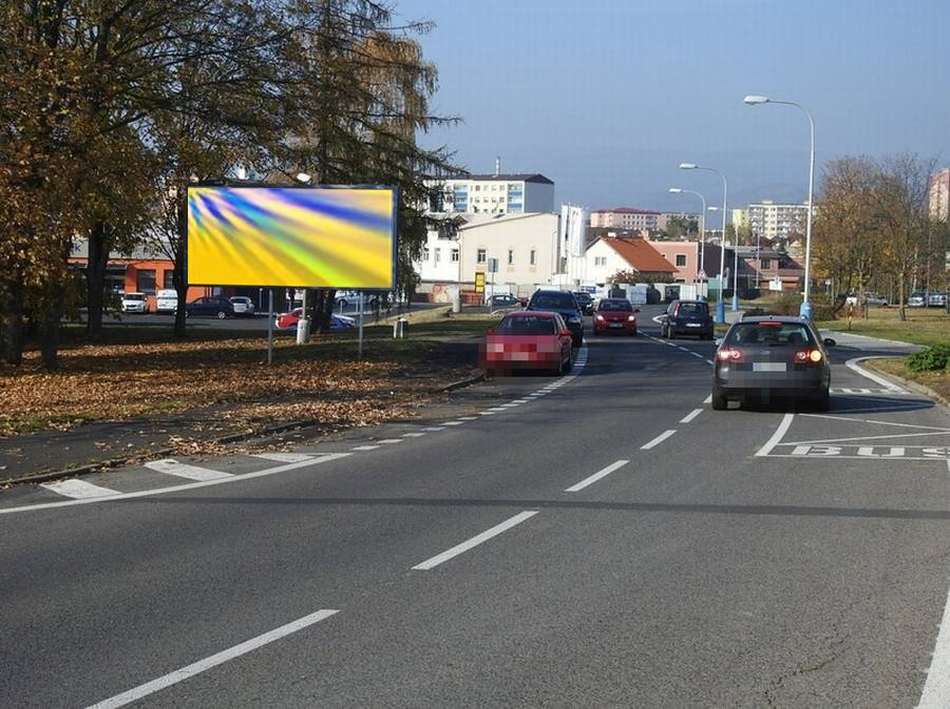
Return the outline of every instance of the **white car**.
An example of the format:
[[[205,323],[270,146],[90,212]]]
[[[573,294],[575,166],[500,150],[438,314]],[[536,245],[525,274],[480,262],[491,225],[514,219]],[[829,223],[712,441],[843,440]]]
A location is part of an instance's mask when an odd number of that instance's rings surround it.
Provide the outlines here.
[[[928,300],[928,307],[945,307],[947,300],[947,295],[943,293],[930,293]]]
[[[927,304],[927,295],[922,292],[915,292],[908,298],[907,305],[910,307],[925,307]]]
[[[163,289],[156,292],[156,312],[161,313],[176,313],[178,301],[177,292],[173,289]]]
[[[123,313],[147,313],[148,309],[147,300],[145,294],[140,292],[132,292],[123,295],[121,303],[121,309]]]
[[[253,302],[249,297],[241,296],[234,296],[229,299],[234,308],[234,314],[237,316],[250,316],[254,314],[255,310]]]

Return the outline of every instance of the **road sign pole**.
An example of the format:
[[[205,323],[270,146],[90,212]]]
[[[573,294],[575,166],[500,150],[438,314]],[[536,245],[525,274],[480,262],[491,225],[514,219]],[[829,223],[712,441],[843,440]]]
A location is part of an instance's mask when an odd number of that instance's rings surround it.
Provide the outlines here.
[[[272,364],[273,356],[273,324],[274,326],[273,288],[268,288],[268,300],[269,304],[268,309],[268,334],[267,357],[267,361],[268,365]]]
[[[362,360],[363,352],[363,332],[364,292],[359,290],[359,312],[358,321],[359,325],[358,334],[358,358]]]

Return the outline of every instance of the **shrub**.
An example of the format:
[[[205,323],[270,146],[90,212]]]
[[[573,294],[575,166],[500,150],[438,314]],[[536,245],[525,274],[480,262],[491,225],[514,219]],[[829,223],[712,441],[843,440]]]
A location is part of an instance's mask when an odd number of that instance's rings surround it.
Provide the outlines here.
[[[936,371],[947,369],[950,362],[950,344],[942,344],[929,347],[919,352],[909,356],[906,361],[908,369],[915,372]]]

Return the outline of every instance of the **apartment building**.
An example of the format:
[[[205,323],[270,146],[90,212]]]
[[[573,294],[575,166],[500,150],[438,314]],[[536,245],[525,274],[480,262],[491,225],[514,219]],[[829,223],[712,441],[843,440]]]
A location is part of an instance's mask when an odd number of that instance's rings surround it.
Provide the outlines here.
[[[654,230],[658,228],[658,222],[661,216],[660,212],[642,209],[625,207],[618,207],[598,210],[591,212],[590,221],[591,228],[611,228],[637,230]]]
[[[931,218],[941,221],[946,221],[950,220],[950,168],[944,168],[931,176],[929,187],[929,208]]]
[[[750,204],[747,208],[732,210],[732,222],[737,228],[745,226],[751,227],[752,232],[762,237],[772,239],[777,238],[784,239],[788,237],[789,233],[804,233],[808,209],[806,204],[779,204],[767,199],[759,203]]]
[[[469,175],[427,180],[426,184],[431,190],[427,211],[436,214],[477,214],[498,215],[554,212],[554,182],[541,174],[508,174],[496,173],[485,175]]]

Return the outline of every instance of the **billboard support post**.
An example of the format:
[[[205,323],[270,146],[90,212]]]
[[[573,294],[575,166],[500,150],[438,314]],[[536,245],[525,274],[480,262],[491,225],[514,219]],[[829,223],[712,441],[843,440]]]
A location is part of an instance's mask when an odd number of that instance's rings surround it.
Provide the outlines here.
[[[358,336],[358,358],[362,360],[363,354],[363,331],[364,309],[365,295],[363,291],[359,291],[359,312],[358,321],[359,325]]]
[[[273,359],[273,328],[274,324],[273,301],[273,288],[268,288],[268,326],[267,349],[267,364],[271,366]]]

